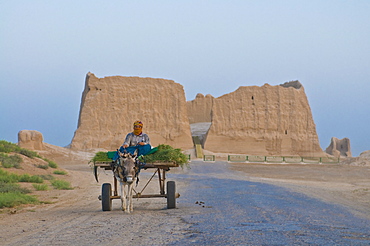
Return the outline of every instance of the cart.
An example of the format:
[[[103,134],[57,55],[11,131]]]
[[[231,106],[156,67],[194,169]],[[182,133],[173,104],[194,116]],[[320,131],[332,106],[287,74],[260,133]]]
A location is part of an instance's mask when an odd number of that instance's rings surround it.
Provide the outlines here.
[[[153,174],[144,186],[141,191],[137,191],[134,189],[134,193],[133,198],[167,198],[167,209],[176,208],[176,198],[180,198],[180,194],[176,192],[176,186],[174,181],[168,181],[165,187],[166,172],[170,170],[170,167],[178,167],[179,165],[174,162],[156,162],[152,163],[146,163],[141,167],[144,169],[154,169]],[[112,200],[122,198],[118,195],[117,188],[118,184],[117,180],[113,175],[113,189],[111,183],[103,183],[101,193],[98,198],[102,203],[102,211],[112,211]],[[144,190],[157,174],[159,182],[159,194],[143,194]],[[94,173],[96,181],[98,182],[98,168],[106,170],[112,170],[111,162],[94,162]]]

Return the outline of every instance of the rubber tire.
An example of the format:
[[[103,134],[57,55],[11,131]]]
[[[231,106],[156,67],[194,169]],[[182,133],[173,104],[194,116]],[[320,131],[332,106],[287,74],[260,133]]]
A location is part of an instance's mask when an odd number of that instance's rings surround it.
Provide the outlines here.
[[[112,209],[112,201],[111,197],[112,191],[111,184],[109,183],[104,183],[102,186],[102,195],[101,193],[102,209],[104,211],[111,211]]]
[[[167,184],[167,208],[169,209],[176,208],[176,188],[175,181],[168,181]]]

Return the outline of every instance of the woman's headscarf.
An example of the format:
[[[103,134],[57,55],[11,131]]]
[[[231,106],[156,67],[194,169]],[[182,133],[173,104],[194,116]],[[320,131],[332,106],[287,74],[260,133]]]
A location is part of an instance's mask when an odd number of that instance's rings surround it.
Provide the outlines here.
[[[136,135],[140,135],[142,132],[143,123],[140,121],[135,121],[134,124],[134,129],[133,133]],[[136,128],[135,127],[135,126],[140,126]]]

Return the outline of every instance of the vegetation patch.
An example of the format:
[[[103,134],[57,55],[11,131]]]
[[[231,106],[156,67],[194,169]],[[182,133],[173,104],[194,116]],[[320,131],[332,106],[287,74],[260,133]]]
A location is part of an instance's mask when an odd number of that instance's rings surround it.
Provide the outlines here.
[[[5,193],[20,193],[27,194],[31,192],[31,191],[25,188],[20,187],[19,184],[15,183],[10,183],[0,182],[0,194]]]
[[[19,178],[19,175],[14,174],[10,173],[9,173],[6,171],[0,168],[0,182],[9,183],[14,183],[18,182]]]
[[[19,175],[11,173],[8,172],[2,169],[0,169],[0,182],[7,183],[27,182],[34,183],[43,183],[44,179],[41,177],[37,175],[32,175],[32,176],[28,174]]]
[[[34,188],[38,191],[45,191],[49,189],[49,186],[46,184],[32,184]]]
[[[51,182],[52,186],[56,189],[63,190],[72,190],[71,184],[67,181],[63,180],[52,180]]]
[[[40,156],[35,152],[27,149],[21,148],[20,147],[19,151],[16,152],[20,154],[21,154],[30,158],[34,158],[36,157],[41,158],[41,156]]]
[[[57,175],[67,175],[67,172],[60,170],[55,170],[53,173]]]
[[[18,169],[21,168],[22,158],[17,154],[9,156],[9,155],[4,153],[0,153],[0,161],[1,165],[5,168],[13,168],[13,167]]]
[[[3,168],[22,168],[20,164],[23,162],[22,156],[30,158],[43,160],[48,164],[36,164],[35,166],[43,169],[54,168],[58,168],[58,165],[54,162],[42,157],[38,155],[38,153],[30,150],[21,148],[17,145],[0,139],[0,208],[9,207],[9,208],[16,207],[22,204],[35,204],[44,203],[46,202],[41,202],[34,196],[28,194],[31,190],[21,187],[17,182],[26,182],[31,183],[35,190],[40,191],[45,191],[50,189],[50,185],[44,183],[44,180],[49,180],[52,185],[55,189],[66,190],[71,190],[72,188],[69,182],[61,180],[55,180],[54,176],[50,174],[44,175],[34,175],[24,174],[20,175],[5,171]],[[55,170],[54,174],[61,175],[65,175],[68,174],[64,171]]]
[[[48,162],[48,166],[52,168],[58,168],[58,166],[55,162],[51,161],[46,161]]]
[[[28,195],[18,192],[9,192],[5,193],[0,193],[0,208],[9,207],[14,207],[23,204],[38,204],[39,202],[37,198],[33,196]]]
[[[0,140],[0,152],[6,153],[15,152],[19,152],[19,151],[21,148],[17,145],[13,143],[3,140]]]
[[[36,167],[41,169],[45,169],[45,170],[49,168],[49,165],[45,164],[46,165],[42,164],[38,164],[37,166],[36,164]]]
[[[44,180],[51,180],[55,179],[53,175],[49,174],[45,175],[36,175],[42,178]]]
[[[35,204],[39,203],[38,199],[36,197],[28,195],[26,194],[30,193],[30,190],[21,187],[17,184],[12,182],[5,182],[1,181],[0,184],[0,208],[9,207],[14,207],[23,204]]]
[[[58,167],[56,163],[47,159],[48,158],[41,157],[37,152],[22,148],[15,144],[4,140],[0,140],[0,163],[5,167],[4,165],[4,161],[2,160],[2,156],[9,156],[5,154],[2,153],[10,153],[12,152],[29,157],[30,158],[34,158],[36,157],[48,162],[48,165],[41,165],[44,166],[39,168],[47,169],[46,167],[56,168]],[[22,162],[22,158],[19,156],[18,160],[14,159],[13,161],[18,161],[18,165]],[[11,166],[9,167],[14,167],[18,168],[15,166]],[[5,163],[8,163],[8,159]],[[11,164],[5,164],[9,166]]]
[[[24,175],[19,175],[19,177],[18,182],[22,182],[37,183],[42,183],[44,182],[43,178],[37,175],[30,176],[29,174],[22,174]]]

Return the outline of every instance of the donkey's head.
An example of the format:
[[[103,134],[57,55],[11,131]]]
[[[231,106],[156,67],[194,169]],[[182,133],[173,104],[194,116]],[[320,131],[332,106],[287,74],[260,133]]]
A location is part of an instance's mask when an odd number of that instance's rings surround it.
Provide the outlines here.
[[[129,153],[120,153],[120,160],[121,168],[120,176],[123,182],[129,183],[133,183],[136,177],[137,172],[136,161],[136,155],[133,155]]]

